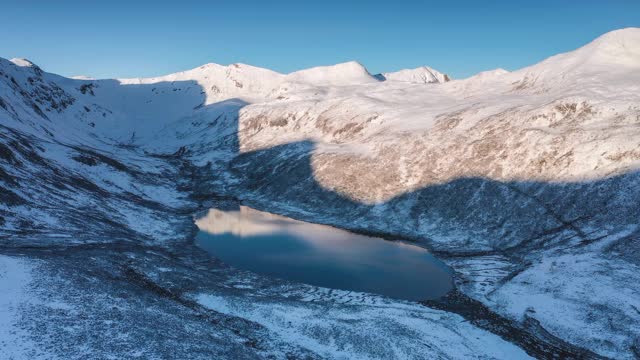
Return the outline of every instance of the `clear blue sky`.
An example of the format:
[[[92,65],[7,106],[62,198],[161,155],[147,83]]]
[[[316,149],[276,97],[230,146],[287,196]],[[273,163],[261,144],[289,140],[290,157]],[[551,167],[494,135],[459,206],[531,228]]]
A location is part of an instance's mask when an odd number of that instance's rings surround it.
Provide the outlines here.
[[[213,1],[142,1],[132,0],[89,1],[18,0],[4,2],[0,9],[0,57],[26,57],[48,71],[68,75],[87,75],[97,77],[126,77],[159,75],[192,68],[208,62],[225,64],[241,62],[285,72],[313,66],[356,60],[362,63],[373,73],[428,65],[460,79],[480,71],[501,67],[511,70],[535,63],[553,54],[574,49],[610,30],[640,25],[640,0],[521,0],[500,1],[460,0],[438,1],[352,1],[346,0],[300,1]]]

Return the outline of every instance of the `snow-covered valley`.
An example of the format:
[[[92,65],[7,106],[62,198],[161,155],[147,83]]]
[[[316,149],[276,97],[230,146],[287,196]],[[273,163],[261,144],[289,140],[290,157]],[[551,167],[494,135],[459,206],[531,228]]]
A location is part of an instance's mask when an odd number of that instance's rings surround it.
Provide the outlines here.
[[[356,61],[284,74],[243,64],[209,65],[163,77],[110,80],[72,79],[48,73],[25,59],[0,60],[0,351],[14,358],[123,357],[266,358],[515,358],[588,357],[635,358],[640,354],[640,29],[630,28],[608,33],[581,48],[514,72],[497,69],[457,81],[429,67],[374,75]],[[403,239],[428,249],[456,271],[456,290],[441,300],[418,303],[393,300],[377,295],[327,289],[272,279],[229,267],[192,244],[197,230],[193,220],[211,206],[236,207],[241,203],[269,212],[386,238]]]

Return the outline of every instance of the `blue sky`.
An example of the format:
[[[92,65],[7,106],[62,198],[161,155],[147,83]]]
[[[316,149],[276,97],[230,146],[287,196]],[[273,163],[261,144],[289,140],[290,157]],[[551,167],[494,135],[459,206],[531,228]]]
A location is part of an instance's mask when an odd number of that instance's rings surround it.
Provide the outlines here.
[[[126,77],[159,75],[192,68],[208,62],[225,64],[241,62],[285,72],[313,66],[357,60],[374,73],[428,65],[460,79],[481,71],[501,67],[511,70],[532,64],[557,53],[572,50],[611,30],[640,25],[640,0],[564,0],[498,1],[460,0],[438,1],[353,1],[343,0],[305,1],[188,1],[86,1],[32,1],[5,1],[0,11],[0,57],[26,57],[48,71],[68,75],[88,75],[96,77]]]

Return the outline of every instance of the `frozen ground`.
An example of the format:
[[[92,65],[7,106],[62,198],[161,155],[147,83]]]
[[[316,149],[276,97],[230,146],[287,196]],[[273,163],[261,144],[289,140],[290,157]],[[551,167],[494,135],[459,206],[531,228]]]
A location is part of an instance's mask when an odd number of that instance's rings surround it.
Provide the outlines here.
[[[0,60],[0,350],[16,358],[88,357],[315,358],[514,358],[555,356],[633,358],[640,355],[640,229],[640,29],[629,28],[604,35],[588,45],[515,72],[489,71],[468,79],[447,81],[443,74],[427,67],[374,77],[360,64],[354,62],[282,74],[242,64],[210,65],[158,78],[113,80],[69,79],[45,72],[25,59]],[[418,304],[275,281],[224,266],[193,246],[193,215],[211,205],[236,206],[236,199],[263,210],[385,237],[410,240],[433,251],[457,272],[457,291],[440,301]]]

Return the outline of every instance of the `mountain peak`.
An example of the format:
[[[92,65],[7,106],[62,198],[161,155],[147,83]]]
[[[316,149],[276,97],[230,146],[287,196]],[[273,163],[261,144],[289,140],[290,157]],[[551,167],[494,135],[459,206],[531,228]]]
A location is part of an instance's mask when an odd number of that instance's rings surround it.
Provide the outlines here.
[[[29,60],[25,58],[14,58],[10,60],[13,64],[14,64],[21,67],[30,67],[39,68],[38,66]]]
[[[443,83],[451,80],[449,76],[427,66],[422,66],[412,69],[404,69],[396,72],[384,73],[378,75],[377,77],[382,80],[398,81],[414,83]]]
[[[620,67],[640,67],[640,28],[626,28],[612,31],[602,35],[589,43],[573,51],[568,52],[551,57],[537,64],[521,70],[538,72],[541,71],[545,72],[552,71],[556,73],[563,72],[577,72],[607,69],[606,71],[614,71]]]
[[[358,62],[353,61],[332,65],[315,67],[294,72],[287,75],[288,79],[293,82],[300,82],[311,83],[317,85],[345,85],[377,82],[378,80],[372,76],[364,66]]]
[[[28,68],[36,75],[38,76],[42,76],[43,72],[40,67],[35,64],[29,60],[25,58],[14,58],[10,60],[10,62],[19,67]]]
[[[594,62],[605,63],[611,63],[632,66],[640,66],[640,28],[626,28],[609,32],[599,37],[579,50],[590,53],[590,60]]]

